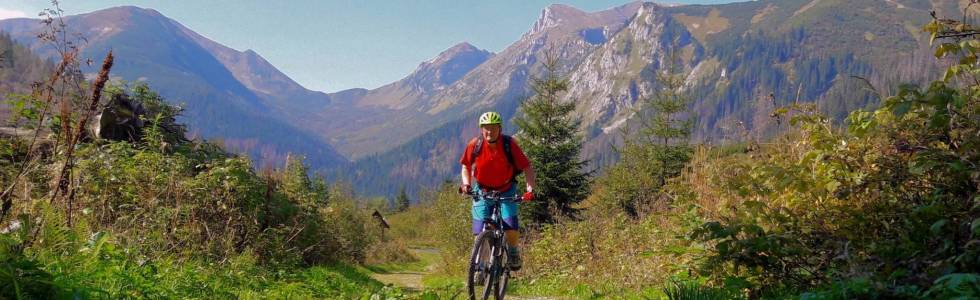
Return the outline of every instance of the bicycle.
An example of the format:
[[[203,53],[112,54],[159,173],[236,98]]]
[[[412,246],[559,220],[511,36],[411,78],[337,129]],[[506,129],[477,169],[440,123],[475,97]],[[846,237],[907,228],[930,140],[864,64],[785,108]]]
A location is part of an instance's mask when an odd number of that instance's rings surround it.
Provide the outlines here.
[[[490,218],[484,222],[484,227],[480,234],[475,238],[467,277],[467,288],[471,300],[480,299],[487,300],[491,294],[498,300],[503,299],[510,276],[510,269],[507,265],[507,254],[508,246],[504,239],[503,220],[500,209],[503,202],[520,202],[523,198],[519,196],[511,197],[502,197],[499,192],[484,193],[483,198],[491,208]],[[475,201],[480,199],[476,192],[469,193]]]

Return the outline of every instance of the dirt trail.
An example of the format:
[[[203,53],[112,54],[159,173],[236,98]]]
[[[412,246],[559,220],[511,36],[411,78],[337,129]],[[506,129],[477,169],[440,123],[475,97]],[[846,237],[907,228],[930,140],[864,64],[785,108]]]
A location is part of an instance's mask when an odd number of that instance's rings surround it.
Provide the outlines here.
[[[393,271],[380,273],[376,272],[371,274],[371,277],[383,283],[393,285],[407,290],[411,292],[417,292],[422,290],[423,286],[422,280],[424,276],[428,275],[436,269],[436,260],[432,258],[438,257],[439,250],[434,248],[423,248],[419,249],[409,249],[425,263],[424,267],[414,268],[409,268],[405,270]],[[525,300],[550,300],[559,298],[530,296],[517,296],[507,295],[506,299]]]
[[[419,291],[423,288],[422,277],[429,274],[436,268],[435,261],[424,259],[427,257],[432,257],[438,254],[439,250],[434,248],[424,248],[420,249],[410,249],[412,253],[426,262],[425,266],[421,268],[403,270],[381,273],[374,273],[370,276],[383,283],[389,284],[406,289],[410,291]]]

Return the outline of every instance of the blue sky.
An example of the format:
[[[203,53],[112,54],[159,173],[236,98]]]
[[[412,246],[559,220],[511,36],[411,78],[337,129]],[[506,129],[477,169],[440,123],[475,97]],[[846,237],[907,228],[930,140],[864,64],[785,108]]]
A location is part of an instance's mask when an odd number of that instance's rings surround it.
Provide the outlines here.
[[[132,5],[154,9],[212,40],[239,50],[252,49],[293,79],[309,89],[331,92],[355,87],[374,88],[400,79],[416,68],[419,63],[460,42],[469,42],[477,47],[497,53],[519,38],[535,21],[543,8],[552,3],[564,3],[586,11],[596,11],[629,3],[625,0],[513,0],[491,1],[486,0],[390,1],[361,0],[339,1],[301,0],[277,1],[209,0],[203,1],[171,0],[61,0],[61,7],[70,15],[121,5]],[[49,4],[50,0],[0,0],[0,18],[34,16]],[[673,0],[669,3],[704,4],[735,2],[731,0]]]

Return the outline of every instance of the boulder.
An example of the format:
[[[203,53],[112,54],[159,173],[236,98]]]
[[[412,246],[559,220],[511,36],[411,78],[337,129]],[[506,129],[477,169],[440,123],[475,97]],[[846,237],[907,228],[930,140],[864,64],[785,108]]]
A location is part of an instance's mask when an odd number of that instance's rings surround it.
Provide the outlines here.
[[[94,117],[92,132],[96,137],[107,140],[137,142],[141,140],[145,124],[144,119],[146,112],[142,104],[131,99],[126,94],[117,94],[112,96],[111,100],[105,104],[98,115]]]

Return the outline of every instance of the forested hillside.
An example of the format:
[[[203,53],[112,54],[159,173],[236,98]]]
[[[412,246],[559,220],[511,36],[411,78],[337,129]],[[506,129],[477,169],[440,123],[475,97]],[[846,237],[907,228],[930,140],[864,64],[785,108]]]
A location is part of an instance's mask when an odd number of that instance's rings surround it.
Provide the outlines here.
[[[45,61],[35,55],[27,48],[17,43],[6,33],[0,31],[0,91],[6,91],[0,95],[3,100],[0,104],[0,117],[4,120],[8,120],[10,116],[10,107],[8,102],[10,95],[7,93],[14,92],[23,94],[30,93],[31,84],[42,79],[53,67],[50,62]],[[0,126],[1,127],[6,126],[6,124]]]

